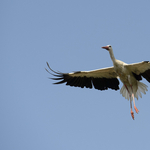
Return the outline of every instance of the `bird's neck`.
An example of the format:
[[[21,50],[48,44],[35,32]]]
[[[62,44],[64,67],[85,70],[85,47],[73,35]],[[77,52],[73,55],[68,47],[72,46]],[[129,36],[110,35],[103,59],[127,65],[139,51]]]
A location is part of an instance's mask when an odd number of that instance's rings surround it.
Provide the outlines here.
[[[116,60],[113,53],[113,50],[109,50],[110,56],[114,64],[116,61]]]

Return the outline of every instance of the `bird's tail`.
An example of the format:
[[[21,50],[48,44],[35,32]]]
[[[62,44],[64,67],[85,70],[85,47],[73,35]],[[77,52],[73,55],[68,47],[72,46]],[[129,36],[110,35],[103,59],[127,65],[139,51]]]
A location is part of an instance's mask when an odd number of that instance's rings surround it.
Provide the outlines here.
[[[147,85],[139,81],[138,82],[138,88],[136,93],[135,96],[137,99],[138,101],[138,97],[139,95],[142,99],[141,91],[143,94],[146,94],[146,91],[148,91],[147,87],[149,87]]]
[[[138,97],[139,95],[142,99],[142,94],[140,93],[146,94],[146,91],[149,91],[147,89],[147,85],[146,85],[143,83],[139,81],[137,81],[138,87],[136,91],[134,92],[133,92],[135,97],[136,97],[138,101]],[[133,99],[131,97],[132,93],[132,89],[128,89],[128,91],[125,86],[126,85],[123,85],[120,91],[120,94],[122,94],[122,96],[129,100],[130,98]]]

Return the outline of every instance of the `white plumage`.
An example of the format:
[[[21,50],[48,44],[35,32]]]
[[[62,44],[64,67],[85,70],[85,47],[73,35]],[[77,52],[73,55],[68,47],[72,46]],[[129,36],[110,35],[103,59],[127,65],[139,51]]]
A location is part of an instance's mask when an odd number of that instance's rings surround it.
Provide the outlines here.
[[[47,62],[48,67],[54,74],[53,74],[46,69],[49,73],[56,77],[51,79],[55,80],[59,80],[61,81],[54,83],[57,84],[66,83],[66,86],[67,85],[84,88],[84,87],[89,88],[90,88],[94,87],[95,89],[102,90],[106,90],[109,88],[114,90],[118,90],[119,88],[119,82],[118,78],[122,81],[123,85],[120,91],[120,94],[127,99],[130,100],[131,114],[131,115],[134,120],[134,114],[132,110],[132,100],[133,102],[135,110],[137,114],[139,112],[135,105],[135,102],[134,97],[138,99],[138,97],[142,97],[142,93],[146,94],[147,89],[147,85],[139,81],[144,77],[149,83],[150,81],[150,63],[149,61],[145,61],[138,63],[131,64],[127,64],[119,60],[115,59],[111,45],[107,45],[107,46],[101,48],[108,50],[113,63],[113,67],[99,69],[95,70],[87,71],[82,71],[67,73],[56,72],[51,69],[48,63]]]
[[[134,95],[137,99],[138,101],[138,97],[139,95],[142,99],[142,95],[141,92],[144,94],[146,94],[146,91],[149,91],[147,89],[147,85],[144,84],[144,83],[137,81],[137,87],[138,85],[137,91],[135,91]],[[129,89],[130,93],[128,92],[125,86],[126,85],[123,85],[120,91],[120,92],[122,95],[124,97],[129,100],[131,98],[132,101],[132,97],[129,96],[132,95],[132,90],[129,86]]]

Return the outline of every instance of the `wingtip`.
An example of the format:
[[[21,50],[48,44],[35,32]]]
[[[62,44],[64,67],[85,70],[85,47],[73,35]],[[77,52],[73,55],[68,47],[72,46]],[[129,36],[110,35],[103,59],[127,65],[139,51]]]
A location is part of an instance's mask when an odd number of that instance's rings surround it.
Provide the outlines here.
[[[59,72],[54,71],[50,66],[48,62],[46,62],[47,65],[49,69],[53,72],[57,74],[62,74],[62,73],[58,71]],[[46,71],[50,73],[51,75],[53,73],[51,73],[46,69]]]

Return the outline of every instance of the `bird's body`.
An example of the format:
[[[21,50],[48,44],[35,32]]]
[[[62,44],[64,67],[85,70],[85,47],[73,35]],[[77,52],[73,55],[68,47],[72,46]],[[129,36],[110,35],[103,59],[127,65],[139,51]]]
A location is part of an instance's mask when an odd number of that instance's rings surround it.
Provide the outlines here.
[[[99,69],[97,70],[87,71],[83,71],[68,73],[64,73],[56,72],[54,71],[50,68],[48,62],[47,64],[50,70],[54,72],[56,74],[52,74],[58,78],[53,78],[51,79],[57,80],[61,80],[61,81],[54,84],[57,84],[66,83],[66,85],[74,86],[84,88],[82,87],[90,88],[95,87],[95,89],[102,90],[106,90],[109,88],[114,90],[118,90],[119,88],[119,83],[118,78],[122,81],[123,85],[120,91],[123,97],[124,97],[129,100],[130,100],[131,114],[131,115],[134,120],[134,114],[132,110],[132,100],[133,102],[135,110],[137,114],[139,112],[135,105],[135,101],[134,98],[135,96],[138,100],[138,96],[142,97],[141,92],[145,94],[146,94],[147,89],[147,85],[139,81],[144,77],[149,83],[150,81],[150,63],[149,61],[145,61],[140,63],[131,64],[127,64],[119,60],[115,59],[112,48],[110,45],[101,48],[108,50],[113,63],[113,67]],[[46,70],[50,73],[47,69]]]
[[[118,75],[120,80],[121,80],[123,84],[123,88],[122,86],[120,93],[123,94],[121,95],[127,99],[130,99],[131,115],[134,120],[134,114],[132,110],[132,100],[134,104],[134,108],[136,112],[137,114],[139,111],[135,105],[135,102],[134,97],[136,96],[138,100],[138,95],[142,96],[141,95],[141,92],[143,91],[138,91],[139,88],[142,87],[140,83],[139,85],[140,82],[136,79],[131,70],[129,70],[127,66],[129,65],[119,60],[117,60],[115,59],[113,63],[114,65],[114,69],[117,74]],[[145,92],[146,90],[147,92],[147,86],[144,84],[142,84],[144,88],[144,94]]]

